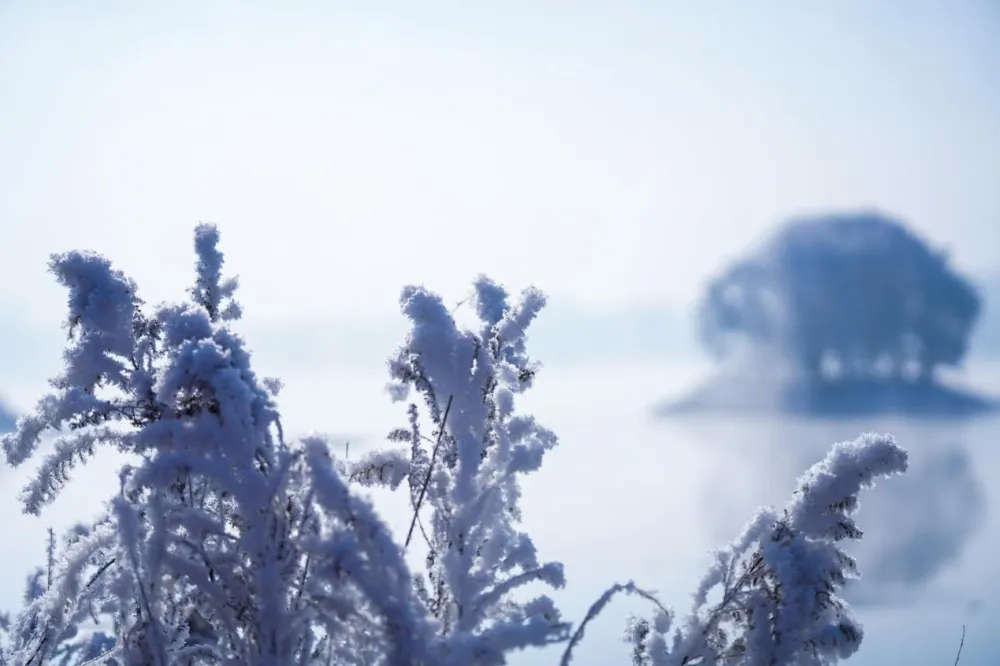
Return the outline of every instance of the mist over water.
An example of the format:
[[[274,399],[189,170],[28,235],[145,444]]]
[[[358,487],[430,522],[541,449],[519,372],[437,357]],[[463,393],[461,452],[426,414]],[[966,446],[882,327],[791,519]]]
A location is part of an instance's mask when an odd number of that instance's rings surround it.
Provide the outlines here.
[[[690,385],[705,367],[676,364],[551,378],[547,388],[540,382],[536,413],[560,434],[563,443],[540,473],[525,484],[525,519],[543,555],[565,560],[569,585],[558,597],[568,618],[581,619],[590,603],[610,584],[634,578],[680,612],[686,611],[689,596],[708,562],[709,549],[733,539],[756,507],[765,504],[783,505],[790,498],[798,476],[825,455],[831,445],[869,431],[892,432],[911,453],[910,471],[862,493],[858,522],[866,537],[850,550],[858,559],[864,578],[848,590],[848,597],[866,627],[865,643],[851,664],[952,663],[963,623],[968,631],[961,663],[991,665],[999,658],[991,636],[1000,622],[1000,607],[987,592],[1000,584],[1000,568],[993,555],[1000,542],[1000,495],[991,480],[1000,464],[995,442],[1000,434],[1000,419],[994,415],[968,419],[925,419],[880,416],[837,420],[765,415],[718,414],[664,419],[649,418],[640,410],[659,378],[662,387]],[[626,646],[618,642],[627,615],[643,606],[631,600],[618,600],[590,627],[574,664],[626,663]],[[554,663],[554,655],[524,654],[518,665]],[[969,367],[969,378],[991,373],[989,364]],[[569,397],[572,384],[574,399],[549,403],[559,393]],[[599,407],[599,386],[610,386],[604,402]]]
[[[867,431],[892,432],[912,454],[909,473],[883,482],[862,494],[858,522],[866,536],[849,551],[858,558],[863,577],[846,595],[866,627],[865,643],[850,664],[952,663],[963,624],[968,626],[962,664],[995,664],[998,656],[992,637],[1000,621],[1000,607],[988,592],[1000,586],[1000,568],[993,554],[1000,543],[1000,496],[990,478],[1000,467],[1000,454],[994,445],[1000,433],[1000,418],[993,416],[963,422],[894,418],[813,420],[776,416],[716,415],[668,420],[648,420],[607,415],[558,424],[567,460],[554,458],[525,493],[525,515],[542,553],[565,560],[569,585],[561,597],[565,614],[577,620],[599,593],[610,584],[634,578],[638,584],[658,590],[666,603],[682,613],[708,560],[708,549],[733,539],[756,507],[765,504],[783,505],[791,496],[797,476],[824,456],[830,445]],[[584,664],[625,663],[625,646],[618,642],[627,614],[641,603],[617,601],[591,627],[573,663]],[[526,654],[518,664],[553,663],[553,658]]]
[[[554,595],[568,619],[576,621],[608,585],[633,579],[682,614],[708,561],[709,549],[732,540],[757,506],[787,502],[799,474],[824,456],[830,445],[867,431],[892,432],[912,456],[908,474],[884,481],[862,495],[858,523],[866,536],[853,552],[865,577],[847,592],[866,629],[861,653],[849,662],[863,666],[891,663],[932,664],[952,663],[963,623],[968,630],[961,663],[966,666],[994,665],[999,657],[992,636],[1000,621],[1000,608],[990,591],[1000,588],[1000,564],[993,555],[1000,546],[1000,492],[991,478],[1000,468],[1000,417],[941,420],[881,417],[838,420],[720,414],[659,419],[651,416],[650,406],[665,396],[679,393],[707,372],[705,363],[634,362],[544,369],[520,406],[558,434],[561,442],[538,473],[524,480],[524,525],[534,538],[541,558],[564,561],[568,585]],[[0,605],[9,609],[17,603],[28,568],[41,560],[46,527],[61,528],[91,515],[116,489],[115,469],[123,459],[103,452],[96,465],[80,470],[54,505],[39,518],[21,516],[14,501],[26,471],[0,471],[0,514],[10,535],[0,575]],[[380,442],[387,430],[403,421],[403,409],[377,393],[378,377],[368,377],[361,392],[351,377],[318,378],[293,389],[284,401],[294,402],[295,394],[322,393],[324,400],[297,405],[288,431],[303,431],[309,426],[348,429],[352,455]],[[627,664],[628,647],[619,641],[629,612],[647,610],[639,601],[619,598],[589,627],[574,665]],[[397,534],[405,534],[410,514],[400,495],[379,491],[372,498]],[[516,666],[557,663],[559,650],[523,652],[510,662]],[[969,378],[994,376],[990,365],[970,366]],[[415,566],[422,557],[418,547],[409,554]]]

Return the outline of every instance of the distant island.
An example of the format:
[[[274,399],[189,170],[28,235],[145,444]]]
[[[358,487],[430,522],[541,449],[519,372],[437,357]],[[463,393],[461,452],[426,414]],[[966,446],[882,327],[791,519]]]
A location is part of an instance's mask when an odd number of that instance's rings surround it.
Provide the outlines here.
[[[936,251],[897,221],[879,213],[834,214],[793,220],[785,225],[757,251],[737,261],[709,283],[698,311],[700,340],[722,365],[716,376],[679,399],[656,407],[657,415],[712,411],[771,412],[830,417],[888,413],[929,416],[968,416],[998,409],[1000,401],[940,382],[936,370],[961,363],[967,351],[970,335],[982,311],[982,294],[948,265],[946,253]]]

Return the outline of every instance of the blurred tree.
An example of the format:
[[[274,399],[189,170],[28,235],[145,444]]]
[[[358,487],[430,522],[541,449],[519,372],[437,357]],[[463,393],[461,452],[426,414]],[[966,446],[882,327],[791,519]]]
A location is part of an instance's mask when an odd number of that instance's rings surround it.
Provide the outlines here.
[[[811,378],[829,381],[837,378],[930,381],[937,366],[959,364],[968,349],[968,340],[981,308],[981,298],[972,285],[948,266],[946,254],[934,250],[897,221],[876,213],[849,215],[838,214],[792,221],[783,227],[756,253],[737,261],[709,283],[699,313],[701,339],[716,356],[725,357],[732,351],[734,339],[746,340],[754,349],[776,351]]]

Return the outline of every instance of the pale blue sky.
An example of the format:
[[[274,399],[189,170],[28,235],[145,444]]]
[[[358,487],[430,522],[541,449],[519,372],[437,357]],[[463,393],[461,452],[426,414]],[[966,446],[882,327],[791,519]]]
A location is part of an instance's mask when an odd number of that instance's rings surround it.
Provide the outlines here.
[[[0,301],[51,323],[56,289],[43,272],[50,251],[86,246],[102,250],[135,275],[152,301],[167,296],[188,280],[190,230],[199,219],[218,222],[234,268],[244,276],[249,312],[267,315],[392,312],[400,284],[419,279],[458,297],[478,270],[517,286],[534,282],[556,296],[593,307],[690,303],[706,274],[788,214],[833,208],[880,207],[953,248],[958,265],[978,271],[1000,264],[1000,11],[994,2],[794,2],[472,3],[6,2],[0,12],[0,218],[2,226]]]
[[[242,275],[247,313],[267,331],[351,328],[384,330],[402,284],[420,280],[457,301],[480,270],[515,288],[534,283],[552,295],[554,309],[604,313],[648,332],[649,312],[672,310],[662,321],[682,320],[706,276],[789,214],[875,206],[909,221],[936,242],[949,246],[959,267],[978,274],[1000,267],[1000,10],[995,2],[782,2],[482,3],[5,2],[0,10],[0,226],[0,300],[4,327],[46,342],[36,353],[57,362],[63,296],[44,270],[49,252],[85,247],[100,250],[137,279],[148,301],[174,298],[190,280],[191,230],[199,219],[219,223],[231,270]],[[17,402],[33,395],[15,370],[6,390]],[[41,378],[53,365],[24,368]]]

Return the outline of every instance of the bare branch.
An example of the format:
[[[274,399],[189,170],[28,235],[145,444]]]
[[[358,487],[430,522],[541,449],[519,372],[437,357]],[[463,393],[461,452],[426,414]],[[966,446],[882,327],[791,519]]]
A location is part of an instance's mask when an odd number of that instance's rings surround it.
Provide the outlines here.
[[[445,431],[446,424],[454,396],[450,395],[442,418],[437,440],[433,449],[431,459],[425,479],[418,497],[417,502],[405,542],[404,543],[404,548],[408,547],[414,531],[420,507],[424,498],[432,473],[440,443]]]

